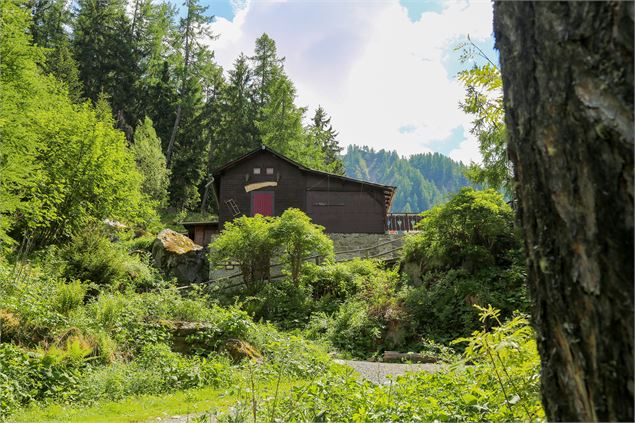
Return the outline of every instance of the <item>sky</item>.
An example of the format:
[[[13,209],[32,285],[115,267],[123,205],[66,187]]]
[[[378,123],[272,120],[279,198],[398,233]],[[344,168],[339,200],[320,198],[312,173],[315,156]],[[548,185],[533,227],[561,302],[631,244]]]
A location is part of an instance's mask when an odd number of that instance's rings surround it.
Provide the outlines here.
[[[227,71],[241,52],[251,56],[256,38],[265,32],[276,41],[279,55],[285,57],[285,69],[297,88],[297,105],[308,107],[308,117],[320,104],[332,118],[333,127],[340,133],[338,139],[343,147],[352,144],[396,151],[405,156],[417,153],[438,152],[465,163],[481,161],[476,140],[469,132],[470,118],[459,109],[458,104],[464,94],[464,89],[456,78],[457,71],[470,67],[471,63],[461,64],[455,47],[468,36],[493,60],[497,60],[492,31],[492,6],[489,1],[459,0],[454,1],[392,0],[203,0],[216,19],[211,28],[219,37],[209,42],[218,63]]]

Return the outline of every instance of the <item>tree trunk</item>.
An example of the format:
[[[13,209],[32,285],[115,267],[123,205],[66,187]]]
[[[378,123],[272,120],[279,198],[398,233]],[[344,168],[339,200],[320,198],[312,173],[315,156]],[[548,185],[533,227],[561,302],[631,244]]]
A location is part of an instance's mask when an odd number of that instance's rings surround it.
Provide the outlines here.
[[[191,2],[187,0],[187,13],[185,35],[185,43],[184,66],[181,84],[181,90],[177,107],[175,120],[169,141],[166,154],[166,167],[171,170],[173,150],[182,114],[182,106],[186,96],[187,82],[190,64],[191,34],[191,20],[192,22],[191,13],[192,13]]]
[[[509,143],[508,151],[513,164],[519,207],[519,217],[524,233],[528,259],[528,281],[534,302],[533,315],[542,363],[542,397],[548,419],[563,421],[633,421],[633,276],[633,2],[496,2],[494,12],[496,45],[500,52]]]

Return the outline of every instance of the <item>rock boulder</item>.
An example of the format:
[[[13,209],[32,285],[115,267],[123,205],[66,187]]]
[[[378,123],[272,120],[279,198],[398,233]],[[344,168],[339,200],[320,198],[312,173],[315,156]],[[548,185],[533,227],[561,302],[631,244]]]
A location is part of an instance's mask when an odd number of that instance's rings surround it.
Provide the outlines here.
[[[188,237],[172,230],[168,229],[164,229],[158,235],[152,246],[152,255],[155,265],[168,277],[174,277],[182,284],[198,283],[208,280],[209,274],[209,264],[204,247],[195,243]]]

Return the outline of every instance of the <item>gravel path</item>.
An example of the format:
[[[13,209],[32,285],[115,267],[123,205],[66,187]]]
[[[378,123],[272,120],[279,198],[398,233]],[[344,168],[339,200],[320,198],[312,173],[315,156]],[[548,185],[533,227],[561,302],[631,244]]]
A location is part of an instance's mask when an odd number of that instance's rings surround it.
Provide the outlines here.
[[[416,372],[420,371],[435,372],[443,365],[430,363],[422,364],[406,364],[394,363],[372,362],[365,361],[343,360],[338,359],[334,362],[347,365],[354,369],[364,378],[376,384],[386,384],[391,382],[387,377],[389,375],[397,376],[409,372]]]

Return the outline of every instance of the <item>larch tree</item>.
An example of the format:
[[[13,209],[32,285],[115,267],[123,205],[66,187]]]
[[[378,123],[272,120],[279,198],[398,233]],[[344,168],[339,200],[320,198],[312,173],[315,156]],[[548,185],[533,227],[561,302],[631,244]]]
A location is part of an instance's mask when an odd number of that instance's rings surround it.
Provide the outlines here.
[[[277,56],[277,48],[274,40],[264,32],[256,41],[254,55],[248,59],[252,61],[253,83],[253,99],[258,111],[258,118],[269,99],[271,90],[271,86],[274,82],[277,74],[279,76],[283,67],[284,59]]]
[[[633,273],[633,88],[633,2],[495,2],[494,25],[497,47],[500,53],[509,154],[514,167],[519,217],[524,234],[528,263],[528,280],[533,299],[533,316],[542,363],[542,393],[547,419],[557,421],[633,421],[633,346],[634,340]]]
[[[321,149],[325,157],[325,164],[328,171],[341,175],[345,175],[345,168],[340,156],[342,149],[337,139],[338,132],[334,130],[331,121],[331,117],[328,116],[323,108],[320,105],[316,110],[307,129],[307,131],[317,147]]]
[[[212,55],[203,41],[212,37],[208,24],[212,22],[213,17],[206,15],[207,7],[200,4],[198,0],[187,0],[185,4],[186,8],[186,16],[181,20],[180,29],[182,36],[177,38],[175,46],[182,56],[182,64],[179,72],[180,78],[179,99],[177,105],[174,123],[168,143],[166,154],[167,166],[171,168],[174,147],[185,106],[191,103],[192,89],[195,84],[193,80],[196,76],[196,66],[207,60],[211,60]]]
[[[493,62],[474,44],[469,41],[464,47],[463,60],[475,56],[487,62],[481,65],[476,64],[470,69],[459,72],[458,79],[462,82],[466,89],[464,100],[460,104],[460,108],[467,114],[472,117],[470,132],[477,137],[482,160],[482,165],[472,162],[466,172],[466,176],[474,183],[484,185],[503,191],[507,194],[513,194],[511,164],[507,154],[502,91],[502,82],[498,66]]]

